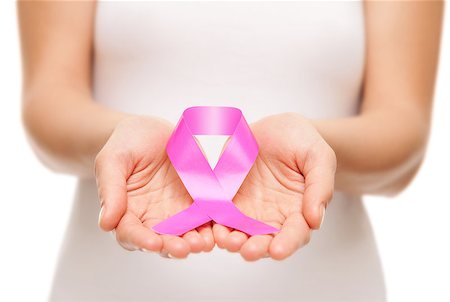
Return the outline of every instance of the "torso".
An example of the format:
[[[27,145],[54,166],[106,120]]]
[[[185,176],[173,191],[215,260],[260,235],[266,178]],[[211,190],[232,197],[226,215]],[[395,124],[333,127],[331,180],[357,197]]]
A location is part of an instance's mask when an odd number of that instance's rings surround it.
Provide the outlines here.
[[[100,103],[126,112],[163,117],[175,123],[184,108],[195,105],[227,105],[241,108],[248,121],[252,122],[264,116],[288,111],[300,113],[311,118],[329,118],[353,115],[358,111],[364,64],[364,21],[362,4],[357,2],[334,3],[314,2],[150,2],[144,3],[98,2],[95,40],[94,93]],[[381,268],[369,221],[359,197],[337,193],[329,208],[322,230],[314,233],[311,243],[286,261],[277,262],[267,259],[254,263],[245,263],[239,256],[216,249],[208,254],[193,255],[182,261],[163,259],[156,255],[125,251],[97,227],[98,204],[94,180],[80,181],[72,215],[55,278],[51,299],[55,301],[179,301],[379,301],[383,301],[385,295]]]

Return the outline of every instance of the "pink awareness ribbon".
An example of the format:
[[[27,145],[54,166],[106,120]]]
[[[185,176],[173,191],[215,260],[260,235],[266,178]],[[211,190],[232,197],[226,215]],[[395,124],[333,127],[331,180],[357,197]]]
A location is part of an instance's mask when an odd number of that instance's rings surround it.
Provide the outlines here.
[[[181,235],[202,225],[212,220],[217,223],[253,235],[270,234],[280,230],[247,216],[241,212],[234,204],[232,200],[251,168],[258,154],[258,145],[242,113],[239,109],[231,107],[219,107],[199,106],[186,109],[180,119],[166,146],[166,151],[171,162],[193,200],[190,207],[174,215],[154,226],[153,230],[160,234]],[[230,135],[230,138],[213,171],[195,140],[194,135]]]

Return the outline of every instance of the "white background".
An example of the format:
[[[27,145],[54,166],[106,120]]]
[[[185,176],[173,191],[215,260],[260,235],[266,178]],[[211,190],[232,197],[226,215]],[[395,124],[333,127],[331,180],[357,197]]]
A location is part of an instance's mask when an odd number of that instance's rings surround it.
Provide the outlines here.
[[[0,1],[0,301],[42,301],[46,299],[63,234],[70,210],[75,181],[74,177],[57,175],[49,171],[38,162],[29,147],[21,125],[20,116],[20,59],[17,33],[15,3]],[[387,284],[389,301],[450,301],[450,121],[450,19],[446,18],[445,23],[434,111],[433,129],[425,162],[413,183],[400,195],[394,198],[367,197],[365,201],[371,217],[382,259]]]

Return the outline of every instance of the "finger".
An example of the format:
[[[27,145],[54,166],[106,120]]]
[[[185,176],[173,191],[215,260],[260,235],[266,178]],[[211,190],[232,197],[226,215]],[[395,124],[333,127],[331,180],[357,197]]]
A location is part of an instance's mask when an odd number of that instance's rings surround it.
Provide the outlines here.
[[[184,234],[182,237],[189,245],[190,247],[190,251],[194,253],[198,253],[202,251],[205,245],[204,239],[203,238],[195,229]]]
[[[336,157],[332,149],[324,142],[320,144],[312,149],[305,160],[304,171],[303,171],[305,179],[305,190],[303,199],[302,212],[310,228],[315,229],[320,228],[325,212],[326,207],[331,200],[333,195],[336,166]]]
[[[213,231],[214,239],[217,244],[219,248],[225,248],[225,245],[226,239],[231,230],[229,228],[219,224],[214,224],[213,227]]]
[[[245,233],[235,230],[231,232],[230,232],[225,239],[224,246],[229,252],[235,252],[239,251],[242,245],[248,240],[248,236]]]
[[[163,244],[162,253],[166,253],[168,254],[170,258],[185,258],[189,255],[190,249],[189,243],[184,239],[180,237],[176,236],[168,235],[162,235]]]
[[[240,253],[243,258],[248,261],[255,261],[260,259],[264,257],[268,254],[270,244],[273,238],[273,235],[256,235],[251,237],[244,243],[240,249]]]
[[[159,252],[163,245],[162,239],[155,233],[150,229],[144,226],[141,222],[138,217],[130,214],[125,214],[115,230],[116,238],[120,245],[129,250],[134,250],[139,249],[147,251]]]
[[[208,252],[212,250],[213,249],[215,244],[211,223],[208,223],[204,225],[199,227],[198,230],[199,234],[202,236],[205,243],[203,250],[204,252]]]
[[[272,258],[276,260],[281,260],[286,258],[293,254],[296,250],[308,243],[310,239],[310,235],[311,231],[308,225],[300,213],[293,213],[286,219],[279,233],[275,235],[270,244],[269,249],[269,253]]]
[[[127,174],[127,165],[126,160],[120,158],[114,155],[104,155],[104,153],[100,153],[95,162],[95,171],[99,198],[101,207],[98,224],[105,231],[112,231],[118,224],[125,212],[127,207],[127,188],[126,184]]]

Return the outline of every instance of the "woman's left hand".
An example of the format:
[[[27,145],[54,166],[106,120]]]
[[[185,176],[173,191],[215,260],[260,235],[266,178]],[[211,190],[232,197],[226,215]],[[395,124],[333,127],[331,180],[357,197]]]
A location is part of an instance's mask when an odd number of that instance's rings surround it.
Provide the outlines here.
[[[248,237],[245,233],[217,224],[213,227],[215,240],[219,247],[225,248],[231,252],[239,252],[246,260],[253,261],[265,257],[269,257],[280,260],[292,255],[295,251],[309,242],[312,230],[320,228],[326,207],[332,197],[334,189],[334,179],[336,167],[336,157],[334,152],[309,121],[296,114],[286,113],[265,118],[252,125],[252,130],[258,142],[260,150],[255,163],[238,192],[233,200],[236,205],[243,213],[280,229],[279,233],[272,235],[259,235]]]

